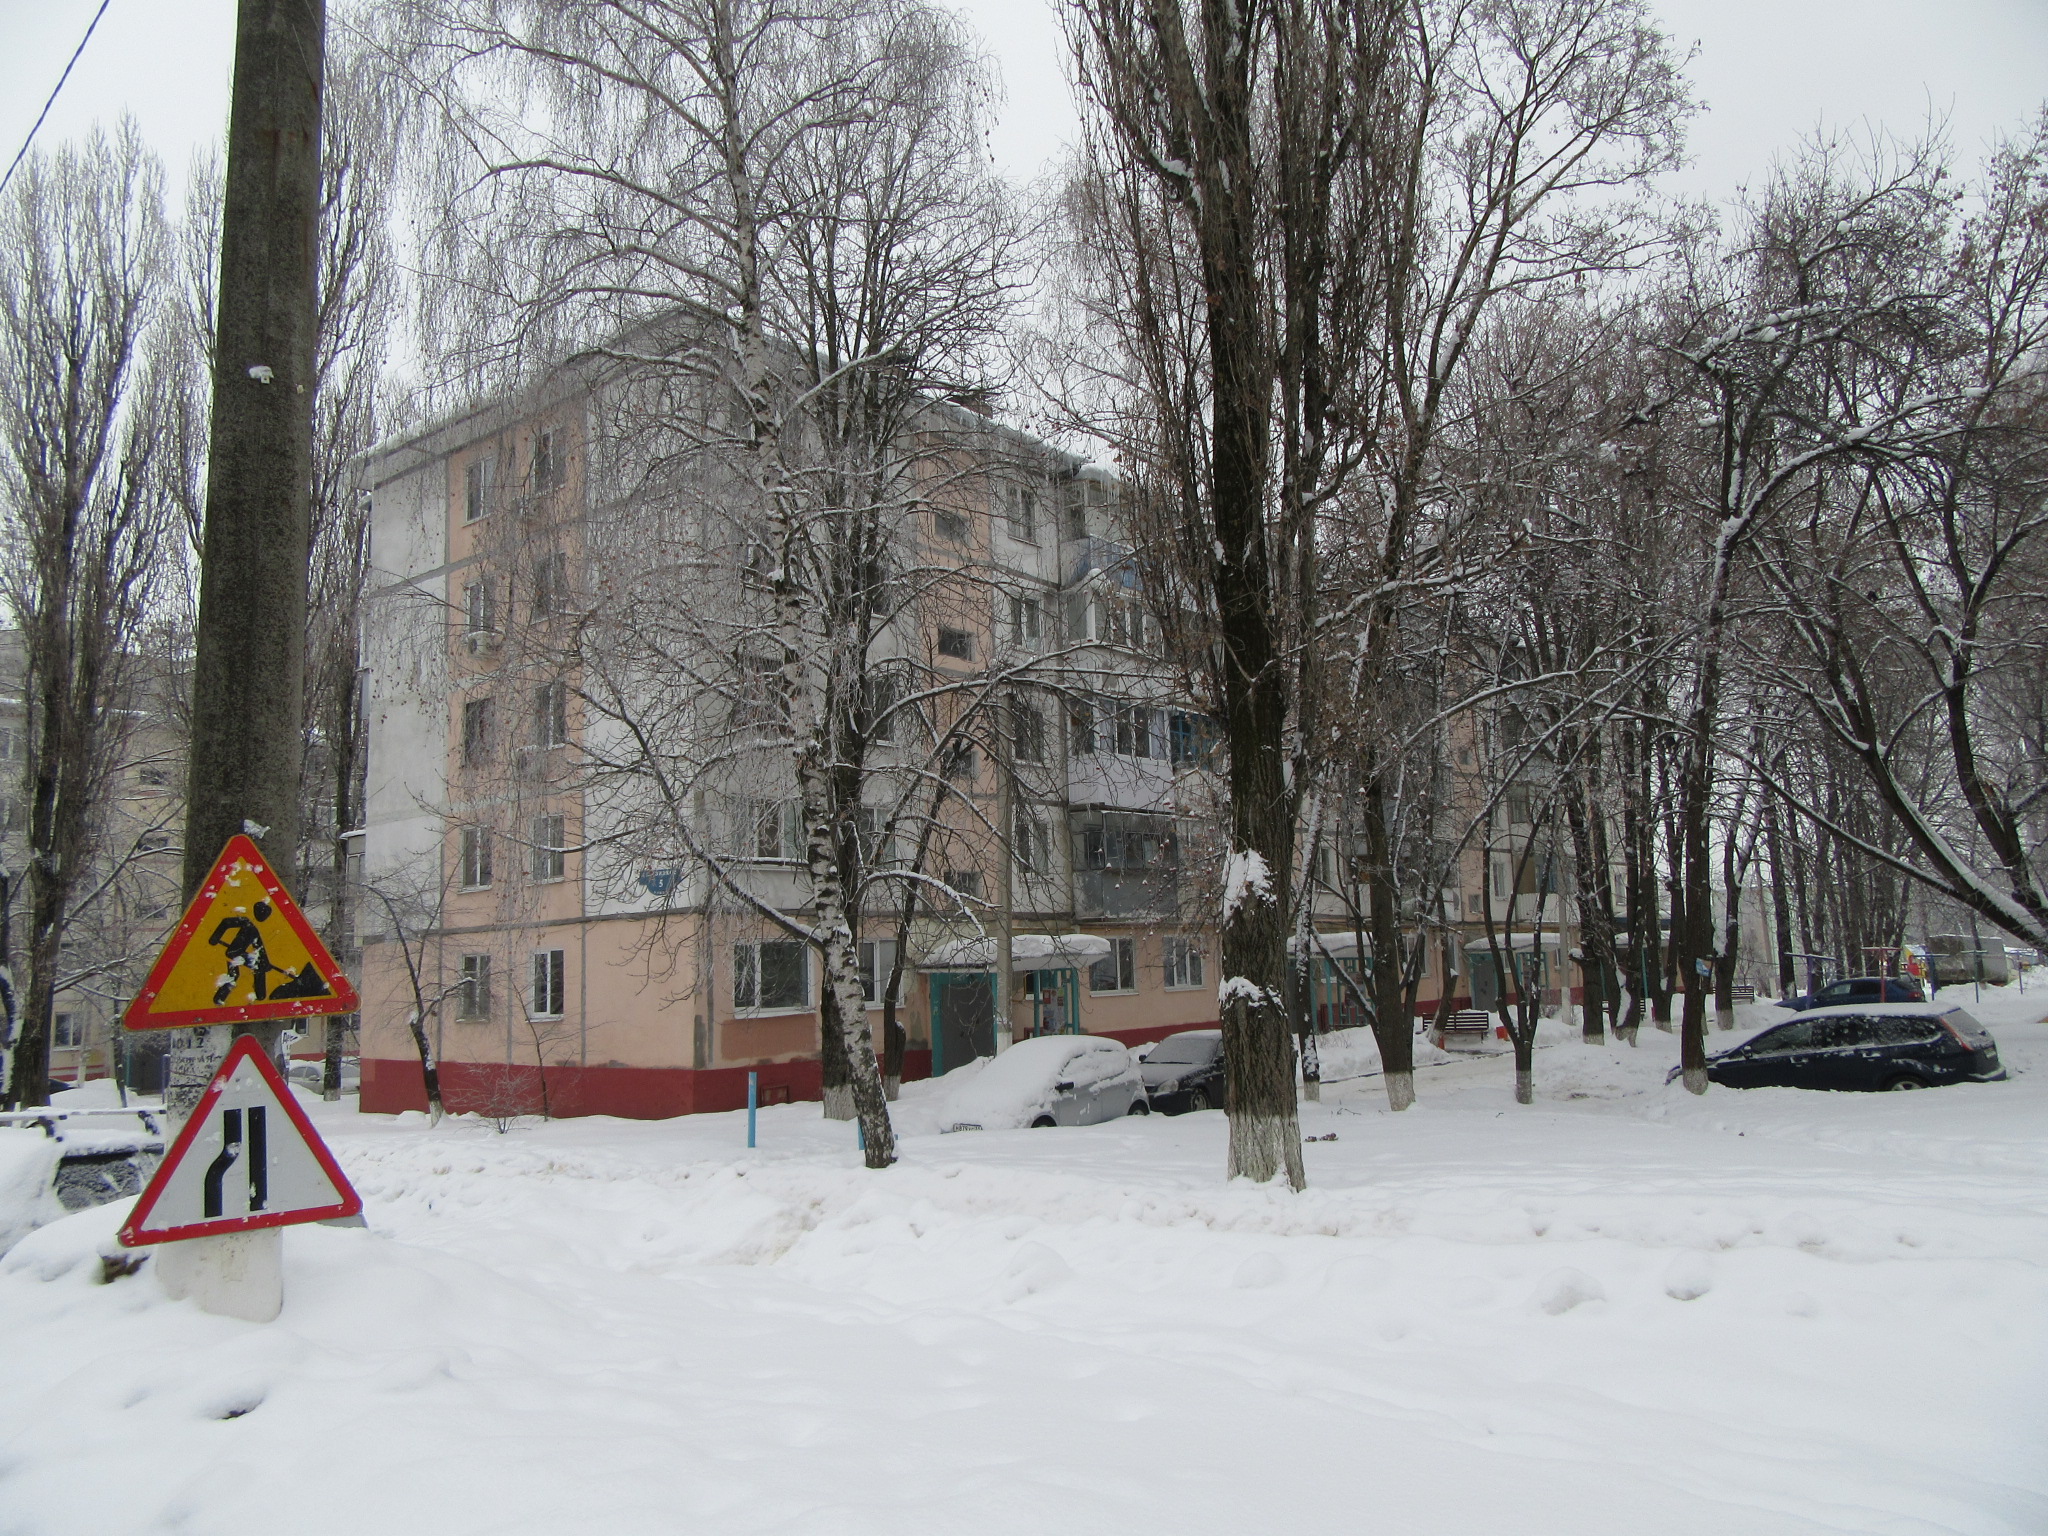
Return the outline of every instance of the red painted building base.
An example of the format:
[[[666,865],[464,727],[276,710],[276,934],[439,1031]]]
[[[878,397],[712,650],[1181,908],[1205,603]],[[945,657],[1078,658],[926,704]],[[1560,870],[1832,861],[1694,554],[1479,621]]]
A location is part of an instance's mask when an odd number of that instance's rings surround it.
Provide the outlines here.
[[[494,1115],[546,1114],[562,1118],[598,1115],[635,1119],[664,1119],[682,1115],[744,1109],[749,1071],[759,1073],[759,1103],[817,1101],[822,1097],[820,1064],[815,1059],[759,1066],[711,1069],[551,1066],[544,1072],[532,1066],[443,1061],[440,1076],[444,1105],[449,1112]],[[362,1058],[360,1108],[367,1113],[394,1113],[427,1109],[422,1070],[416,1060]],[[907,1081],[929,1076],[930,1052],[913,1050],[904,1054]]]

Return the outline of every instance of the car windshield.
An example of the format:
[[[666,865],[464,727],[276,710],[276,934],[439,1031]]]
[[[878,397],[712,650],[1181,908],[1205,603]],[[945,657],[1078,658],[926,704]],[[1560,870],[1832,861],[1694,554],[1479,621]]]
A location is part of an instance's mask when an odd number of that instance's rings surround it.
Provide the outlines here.
[[[1964,1009],[1956,1008],[1947,1011],[1946,1018],[1951,1022],[1964,1034],[1975,1036],[1983,1036],[1989,1034],[1982,1023]]]
[[[1147,1065],[1185,1065],[1202,1064],[1210,1060],[1219,1042],[1211,1038],[1169,1037],[1158,1045],[1146,1058]]]

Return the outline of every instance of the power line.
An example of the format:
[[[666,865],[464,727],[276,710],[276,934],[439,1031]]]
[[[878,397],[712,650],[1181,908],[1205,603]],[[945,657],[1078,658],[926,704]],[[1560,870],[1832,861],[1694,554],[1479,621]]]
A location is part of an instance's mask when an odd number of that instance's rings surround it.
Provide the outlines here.
[[[4,191],[12,176],[24,158],[56,99],[112,0],[101,0],[99,7],[26,137],[23,144],[4,175],[0,175],[0,193]]]

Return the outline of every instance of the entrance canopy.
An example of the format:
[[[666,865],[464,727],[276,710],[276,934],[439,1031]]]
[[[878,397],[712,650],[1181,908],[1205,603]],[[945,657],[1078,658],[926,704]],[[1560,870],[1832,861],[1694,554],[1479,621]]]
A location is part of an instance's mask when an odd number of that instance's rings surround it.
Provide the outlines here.
[[[1012,936],[1012,969],[1023,970],[1075,968],[1111,954],[1111,941],[1096,935],[1077,934],[1024,934]],[[991,934],[941,943],[920,962],[920,968],[929,971],[993,971],[996,958],[996,940]]]
[[[1536,946],[1536,936],[1528,931],[1500,934],[1497,939],[1502,950],[1530,950]],[[1481,955],[1488,953],[1490,948],[1489,941],[1482,937],[1466,942],[1465,949],[1468,954]],[[1555,948],[1560,942],[1560,934],[1556,929],[1545,930],[1542,936],[1543,945],[1547,948]]]

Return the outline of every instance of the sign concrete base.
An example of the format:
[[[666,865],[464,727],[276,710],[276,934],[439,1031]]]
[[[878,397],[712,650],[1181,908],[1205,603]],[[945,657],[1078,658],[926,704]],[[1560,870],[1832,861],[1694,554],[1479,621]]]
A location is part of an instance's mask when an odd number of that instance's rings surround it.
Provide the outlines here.
[[[193,1299],[204,1312],[255,1322],[269,1322],[280,1314],[282,1303],[282,1228],[275,1227],[169,1242],[159,1245],[152,1266],[162,1289],[173,1300]]]

